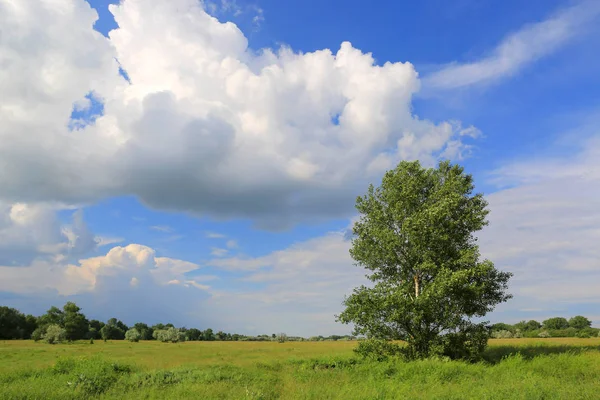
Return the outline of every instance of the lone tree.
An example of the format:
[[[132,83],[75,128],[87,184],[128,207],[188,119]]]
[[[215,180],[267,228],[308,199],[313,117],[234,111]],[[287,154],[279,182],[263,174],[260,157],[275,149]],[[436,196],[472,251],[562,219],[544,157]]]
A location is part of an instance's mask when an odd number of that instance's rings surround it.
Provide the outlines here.
[[[361,286],[343,301],[346,308],[337,318],[339,322],[355,324],[355,334],[376,340],[362,342],[357,352],[378,356],[400,352],[409,358],[422,358],[434,355],[444,355],[451,358],[477,359],[487,344],[489,330],[484,323],[472,323],[471,318],[483,316],[498,304],[513,297],[505,292],[512,273],[498,271],[490,260],[481,260],[474,233],[487,225],[487,203],[481,194],[473,194],[473,176],[465,174],[463,168],[446,161],[439,163],[438,168],[424,169],[419,162],[402,162],[394,169],[386,173],[379,188],[370,185],[367,195],[357,198],[356,207],[362,217],[354,224],[351,254],[357,264],[373,272],[366,276],[375,284],[371,287]],[[404,340],[408,345],[404,348],[378,340]]]

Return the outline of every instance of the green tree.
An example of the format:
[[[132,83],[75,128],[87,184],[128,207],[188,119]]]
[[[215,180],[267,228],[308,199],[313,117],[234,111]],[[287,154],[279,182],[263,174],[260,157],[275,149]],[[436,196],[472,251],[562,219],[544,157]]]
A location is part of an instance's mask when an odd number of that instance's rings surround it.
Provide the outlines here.
[[[153,330],[147,324],[143,323],[136,323],[135,325],[134,323],[134,328],[139,332],[141,336],[140,340],[153,340],[152,336]]]
[[[591,322],[588,318],[579,315],[572,318],[568,320],[569,327],[571,327],[577,329],[583,329],[591,327]]]
[[[0,309],[0,340],[21,339],[25,338],[27,333],[27,321],[25,315],[15,308],[10,308],[3,305]]]
[[[212,329],[210,327],[203,332],[203,337],[205,341],[213,341],[215,340],[215,336]]]
[[[561,317],[553,317],[555,318],[550,318],[544,321],[543,322],[543,326],[545,329],[549,329],[556,330],[565,329],[569,327],[569,323],[568,322],[565,318]]]
[[[465,174],[462,167],[442,161],[437,168],[424,169],[418,162],[400,162],[397,168],[386,173],[379,188],[370,185],[367,195],[357,198],[356,207],[362,217],[354,224],[351,254],[357,264],[373,272],[368,277],[375,284],[371,287],[361,286],[345,299],[345,309],[338,317],[339,322],[355,324],[355,334],[383,340],[397,339],[406,340],[408,345],[403,351],[406,356],[413,358],[426,357],[433,354],[443,354],[453,358],[477,358],[486,346],[489,332],[484,323],[474,324],[470,318],[483,316],[497,305],[512,297],[506,291],[510,273],[498,271],[490,260],[481,261],[474,233],[487,225],[487,203],[481,194],[473,194],[474,186],[472,176]],[[379,346],[387,350],[391,346]]]
[[[63,342],[66,338],[66,333],[65,329],[60,326],[56,324],[51,324],[46,328],[46,332],[43,336],[43,338],[46,342],[50,344],[54,344]]]
[[[139,342],[142,336],[140,332],[135,328],[131,328],[133,329],[129,329],[125,334],[125,339],[131,342]]]
[[[66,339],[70,341],[84,339],[89,330],[89,323],[84,314],[80,312],[81,308],[77,306],[74,302],[67,302],[63,308],[63,326],[66,333]]]
[[[53,305],[45,314],[39,317],[38,321],[38,325],[41,326],[55,325],[64,326],[64,315],[63,311]]]
[[[128,329],[127,326],[120,321],[115,318],[110,318],[100,331],[103,340],[121,340],[125,339],[125,333]]]
[[[197,341],[201,339],[202,333],[199,329],[193,328],[186,330],[186,340],[191,341]]]

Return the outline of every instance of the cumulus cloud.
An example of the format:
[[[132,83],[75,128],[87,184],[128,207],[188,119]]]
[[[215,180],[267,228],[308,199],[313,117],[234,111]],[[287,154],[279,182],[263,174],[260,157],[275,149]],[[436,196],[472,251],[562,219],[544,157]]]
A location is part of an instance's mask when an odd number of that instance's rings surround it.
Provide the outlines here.
[[[197,0],[150,1],[130,0],[109,7],[119,27],[106,38],[92,29],[97,15],[84,0],[45,0],[37,3],[0,0],[0,24],[2,28],[0,86],[3,96],[0,121],[1,196],[8,201],[61,201],[69,203],[89,202],[113,195],[134,195],[150,207],[209,215],[220,218],[251,217],[259,226],[276,229],[300,221],[347,216],[352,210],[354,196],[371,180],[402,159],[433,160],[437,157],[459,157],[467,150],[462,141],[474,131],[455,122],[434,123],[411,115],[411,98],[420,89],[417,73],[410,63],[375,64],[372,56],[344,42],[336,52],[328,49],[302,54],[285,47],[252,52],[243,33],[231,22],[222,23],[207,13]],[[70,112],[91,107],[90,98],[102,104],[104,113],[89,124],[72,131],[68,129]],[[118,74],[119,65],[128,73],[129,83]]]
[[[31,263],[36,257],[47,256],[59,260],[66,260],[86,254],[95,249],[101,240],[89,230],[83,218],[83,210],[77,210],[73,213],[71,223],[64,224],[56,217],[57,206],[46,204],[34,204],[16,203],[12,204],[0,203],[0,265],[19,265]]]
[[[600,15],[600,3],[594,0],[582,0],[571,6],[559,11],[545,20],[525,26],[520,30],[506,37],[488,56],[474,62],[459,64],[452,64],[424,78],[424,85],[429,89],[450,89],[489,82],[512,75],[527,65],[550,54],[578,36],[587,32],[590,26],[597,22]]]

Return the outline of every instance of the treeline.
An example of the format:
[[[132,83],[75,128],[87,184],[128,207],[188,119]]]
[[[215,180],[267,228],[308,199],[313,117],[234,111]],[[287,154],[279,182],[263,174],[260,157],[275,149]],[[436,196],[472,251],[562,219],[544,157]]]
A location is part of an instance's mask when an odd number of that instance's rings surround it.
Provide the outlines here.
[[[122,340],[126,339],[135,342],[141,340],[157,340],[165,342],[198,341],[306,341],[304,337],[288,336],[283,333],[267,335],[249,336],[235,333],[215,332],[210,328],[202,330],[196,328],[176,327],[170,323],[164,324],[160,323],[150,326],[141,322],[129,326],[114,317],[104,322],[94,319],[90,320],[81,312],[81,308],[72,302],[67,302],[62,309],[53,306],[42,316],[25,315],[15,308],[0,306],[0,340],[23,339],[44,340],[50,343],[56,343],[64,341],[87,340]],[[318,336],[312,337],[308,340],[316,341],[333,340],[354,340],[353,336],[345,336],[333,335],[328,337]]]
[[[492,330],[491,334],[493,338],[536,338],[559,337],[572,337],[587,338],[600,336],[600,329],[591,327],[592,323],[589,319],[583,316],[576,316],[569,319],[562,317],[558,317],[550,318],[540,323],[536,320],[522,321],[513,325],[502,323],[498,323],[491,326]]]

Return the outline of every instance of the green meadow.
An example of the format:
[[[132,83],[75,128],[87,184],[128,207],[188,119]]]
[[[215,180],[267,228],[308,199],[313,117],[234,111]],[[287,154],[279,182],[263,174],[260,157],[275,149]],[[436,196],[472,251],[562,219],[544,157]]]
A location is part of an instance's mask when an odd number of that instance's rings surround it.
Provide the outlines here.
[[[30,341],[0,341],[0,399],[179,399],[183,398],[204,399],[511,399],[600,399],[600,339],[555,338],[550,339],[507,339],[491,340],[483,362],[473,363],[435,359],[407,362],[393,359],[383,362],[363,361],[353,353],[356,341],[320,342],[187,342],[171,344],[153,341],[134,343],[123,341],[102,341],[52,345]]]

